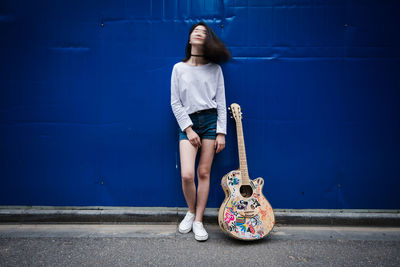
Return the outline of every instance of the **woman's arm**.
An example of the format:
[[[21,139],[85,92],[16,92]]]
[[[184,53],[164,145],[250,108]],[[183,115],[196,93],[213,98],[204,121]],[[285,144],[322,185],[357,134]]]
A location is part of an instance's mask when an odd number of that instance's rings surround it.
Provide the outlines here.
[[[216,129],[217,134],[222,134],[226,135],[227,133],[226,129],[227,119],[226,104],[225,93],[224,78],[221,67],[218,64],[218,78],[216,94],[216,99],[218,115],[217,124],[217,131]]]
[[[218,113],[217,126],[217,135],[216,139],[215,144],[216,153],[218,153],[224,149],[225,147],[225,136],[227,132],[226,130],[227,116],[226,107],[225,92],[224,79],[221,67],[218,64],[218,81],[216,95],[217,109]]]
[[[193,125],[193,124],[189,116],[184,109],[180,100],[179,95],[179,82],[177,76],[177,71],[175,66],[174,66],[171,77],[171,104],[172,110],[182,131],[183,131],[188,127]]]

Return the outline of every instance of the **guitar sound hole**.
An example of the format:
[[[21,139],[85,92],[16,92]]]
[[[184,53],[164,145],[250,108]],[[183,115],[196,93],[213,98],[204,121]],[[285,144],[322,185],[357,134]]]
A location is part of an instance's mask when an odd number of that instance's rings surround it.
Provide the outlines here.
[[[242,185],[240,188],[240,193],[243,197],[247,198],[251,196],[252,196],[253,192],[253,191],[250,185]]]

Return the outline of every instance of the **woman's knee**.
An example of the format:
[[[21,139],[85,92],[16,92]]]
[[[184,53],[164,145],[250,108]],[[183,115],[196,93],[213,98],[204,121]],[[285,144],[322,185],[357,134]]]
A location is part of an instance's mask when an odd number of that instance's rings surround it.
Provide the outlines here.
[[[182,172],[181,177],[182,175],[182,181],[186,183],[194,182],[194,173],[192,172]]]
[[[208,179],[210,176],[210,170],[208,168],[204,168],[200,167],[197,170],[199,180],[200,179]]]

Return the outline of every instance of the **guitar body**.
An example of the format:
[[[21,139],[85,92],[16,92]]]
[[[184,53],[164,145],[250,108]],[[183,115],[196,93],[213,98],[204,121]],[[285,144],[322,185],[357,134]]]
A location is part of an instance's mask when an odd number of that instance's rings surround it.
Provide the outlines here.
[[[242,240],[254,240],[263,238],[271,231],[275,223],[275,217],[271,206],[262,193],[262,189],[265,181],[260,177],[254,180],[246,179],[247,180],[242,179],[242,174],[240,170],[234,170],[225,175],[221,181],[221,185],[225,193],[225,198],[219,210],[218,220],[221,229],[231,237]]]

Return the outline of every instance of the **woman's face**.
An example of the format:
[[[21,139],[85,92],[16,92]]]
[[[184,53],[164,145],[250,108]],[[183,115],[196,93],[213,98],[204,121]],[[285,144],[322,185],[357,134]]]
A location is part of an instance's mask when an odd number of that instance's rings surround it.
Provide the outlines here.
[[[190,44],[193,45],[203,45],[207,36],[207,32],[206,28],[202,25],[198,25],[192,32],[190,36]]]

